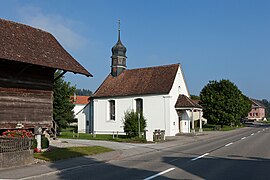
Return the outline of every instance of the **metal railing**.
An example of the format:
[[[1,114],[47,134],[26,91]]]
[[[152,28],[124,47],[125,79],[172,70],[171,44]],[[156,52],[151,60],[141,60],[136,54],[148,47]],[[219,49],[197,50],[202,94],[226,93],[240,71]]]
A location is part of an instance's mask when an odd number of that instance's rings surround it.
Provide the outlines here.
[[[26,138],[14,137],[0,137],[0,153],[9,152],[14,152],[19,151],[30,150],[32,148],[33,142],[33,138],[29,138],[25,137]]]

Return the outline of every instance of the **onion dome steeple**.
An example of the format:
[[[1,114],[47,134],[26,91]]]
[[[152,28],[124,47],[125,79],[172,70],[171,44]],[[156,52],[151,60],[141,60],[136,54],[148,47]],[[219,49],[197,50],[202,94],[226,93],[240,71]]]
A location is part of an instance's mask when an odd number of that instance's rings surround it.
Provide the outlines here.
[[[120,19],[118,22],[118,40],[116,44],[112,47],[112,56],[122,56],[126,57],[126,53],[127,49],[126,48],[122,43],[120,37]]]
[[[111,55],[112,60],[111,71],[111,75],[115,77],[122,73],[126,68],[126,53],[127,49],[126,48],[122,43],[120,37],[120,19],[118,22],[118,40],[116,44],[112,47],[112,57]]]

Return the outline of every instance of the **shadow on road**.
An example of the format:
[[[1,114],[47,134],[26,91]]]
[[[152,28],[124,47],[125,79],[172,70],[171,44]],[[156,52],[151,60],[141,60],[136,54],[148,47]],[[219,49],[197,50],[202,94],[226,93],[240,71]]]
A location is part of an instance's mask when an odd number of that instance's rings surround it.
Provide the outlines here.
[[[182,157],[184,158],[178,157],[163,157],[163,161],[189,173],[186,174],[191,174],[195,177],[203,179],[233,179],[270,179],[270,159],[261,158],[257,157],[247,157],[231,155],[228,155],[227,158],[215,157],[208,156],[198,160],[194,161],[190,160],[193,158]],[[189,162],[187,163],[181,163],[181,160]],[[180,159],[179,161],[175,161],[175,159]],[[186,177],[189,178],[191,177]]]
[[[104,180],[119,179],[131,180],[134,179],[143,179],[154,175],[158,173],[159,172],[150,171],[142,169],[122,167],[120,166],[114,165],[107,161],[98,161],[88,156],[89,157],[83,157],[75,158],[67,160],[63,160],[57,161],[51,164],[50,167],[51,168],[55,169],[57,173],[54,174],[57,179],[81,179],[79,180],[88,179],[86,180],[93,179],[97,180],[100,179]],[[165,177],[159,176],[163,179],[171,179]],[[132,163],[131,165],[128,166],[132,166]]]

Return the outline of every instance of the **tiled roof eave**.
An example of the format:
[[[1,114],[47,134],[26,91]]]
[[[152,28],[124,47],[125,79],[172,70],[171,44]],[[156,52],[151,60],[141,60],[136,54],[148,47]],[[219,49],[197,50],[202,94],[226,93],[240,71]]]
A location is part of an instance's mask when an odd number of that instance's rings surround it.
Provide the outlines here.
[[[152,96],[157,95],[168,95],[169,93],[170,92],[166,92],[162,93],[152,93],[138,94],[132,94],[122,95],[108,96],[94,96],[96,95],[91,96],[91,100],[93,97],[93,99],[112,98],[126,97],[139,96],[149,96],[154,95]]]

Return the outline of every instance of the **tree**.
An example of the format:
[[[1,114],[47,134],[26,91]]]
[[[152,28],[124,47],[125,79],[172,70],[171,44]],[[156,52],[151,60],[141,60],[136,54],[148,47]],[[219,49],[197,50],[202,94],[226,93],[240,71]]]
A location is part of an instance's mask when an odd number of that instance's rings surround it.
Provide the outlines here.
[[[64,81],[64,77],[62,75],[62,77],[56,80],[53,85],[53,98],[54,96],[53,103],[53,117],[60,129],[67,127],[68,123],[74,122],[74,114],[73,110],[74,106],[70,100],[70,96],[74,94],[76,88],[73,86],[71,86],[70,82],[68,82]],[[56,71],[54,75],[56,79],[61,73],[61,71]]]
[[[123,122],[124,124],[124,131],[128,136],[133,137],[138,136],[139,128],[138,129],[140,120],[140,132],[143,132],[145,129],[147,125],[146,122],[146,120],[142,113],[140,113],[140,117],[139,122],[138,120],[138,113],[133,111],[126,111],[124,114]]]
[[[240,122],[240,118],[246,117],[251,109],[251,103],[248,97],[244,96],[237,86],[233,83],[228,80],[222,80],[218,81],[211,81],[201,90],[200,97],[201,101],[200,103],[203,107],[203,117],[207,119],[210,123],[223,125],[226,124],[226,125],[239,124]]]

